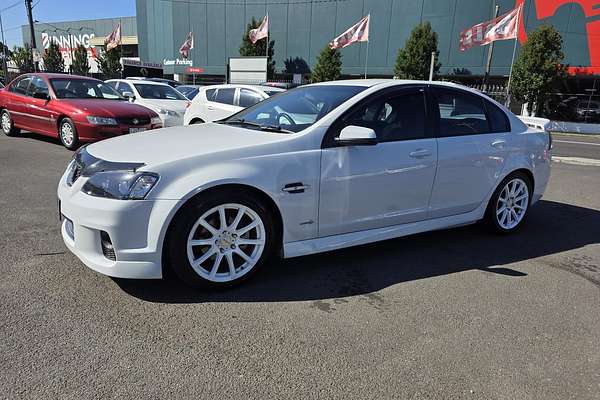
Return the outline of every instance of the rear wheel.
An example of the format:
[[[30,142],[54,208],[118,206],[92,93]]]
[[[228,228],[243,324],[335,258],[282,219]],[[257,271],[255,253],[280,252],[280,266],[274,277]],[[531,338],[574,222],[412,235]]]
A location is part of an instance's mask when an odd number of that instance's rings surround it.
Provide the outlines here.
[[[203,120],[199,119],[195,119],[190,123],[193,124],[203,124],[204,122]]]
[[[70,118],[65,118],[60,122],[59,129],[59,137],[62,143],[67,149],[74,150],[79,146],[79,140],[78,135],[74,124]]]
[[[192,200],[179,212],[171,228],[167,245],[167,253],[170,266],[181,280],[195,287],[210,288],[226,288],[238,284],[252,276],[269,258],[273,252],[275,232],[273,218],[269,209],[250,195],[227,191],[202,196]]]
[[[510,175],[502,181],[492,196],[486,214],[486,221],[491,228],[496,232],[505,234],[513,232],[517,230],[522,226],[527,214],[530,205],[532,186],[529,178],[525,173],[517,172]]]
[[[6,110],[2,110],[1,114],[0,115],[0,122],[2,129],[3,133],[7,136],[13,136],[19,133],[20,129],[14,127],[14,125],[11,117],[9,112]]]

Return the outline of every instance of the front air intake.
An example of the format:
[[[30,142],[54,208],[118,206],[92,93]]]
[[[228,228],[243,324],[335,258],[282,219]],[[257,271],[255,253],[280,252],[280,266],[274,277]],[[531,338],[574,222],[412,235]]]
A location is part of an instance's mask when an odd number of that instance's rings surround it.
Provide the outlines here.
[[[116,261],[116,256],[112,242],[107,232],[101,230],[100,234],[101,244],[103,255],[108,259],[113,260],[111,261]]]

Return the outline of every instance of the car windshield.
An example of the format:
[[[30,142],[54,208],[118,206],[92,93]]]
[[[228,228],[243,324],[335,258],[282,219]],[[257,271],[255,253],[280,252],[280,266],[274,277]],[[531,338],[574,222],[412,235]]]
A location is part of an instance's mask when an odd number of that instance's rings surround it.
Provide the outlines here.
[[[87,79],[52,78],[50,82],[57,97],[61,99],[78,98],[91,98],[117,100],[124,100],[124,98],[109,85],[97,80]]]
[[[187,98],[177,91],[171,87],[165,84],[156,84],[134,83],[134,85],[138,92],[140,97],[150,99],[175,100],[187,100]]]
[[[300,87],[286,92],[282,92],[240,112],[220,122],[224,124],[237,124],[256,129],[293,133],[301,131],[309,127],[344,102],[367,88],[363,86],[325,85]]]

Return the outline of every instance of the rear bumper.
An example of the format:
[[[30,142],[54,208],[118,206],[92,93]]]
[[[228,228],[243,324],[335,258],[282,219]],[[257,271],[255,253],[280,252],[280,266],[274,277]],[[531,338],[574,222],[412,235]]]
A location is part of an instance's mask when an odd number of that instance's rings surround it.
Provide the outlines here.
[[[104,275],[122,278],[157,279],[162,277],[162,233],[167,222],[166,218],[177,202],[169,200],[157,200],[125,201],[100,198],[87,195],[79,190],[86,178],[80,178],[69,188],[63,175],[58,187],[61,215],[72,222],[72,230],[67,227],[67,220],[63,219],[61,229],[63,240],[68,249],[73,253],[88,267]],[[115,260],[110,259],[103,253],[101,241],[101,232],[107,232],[115,251]]]

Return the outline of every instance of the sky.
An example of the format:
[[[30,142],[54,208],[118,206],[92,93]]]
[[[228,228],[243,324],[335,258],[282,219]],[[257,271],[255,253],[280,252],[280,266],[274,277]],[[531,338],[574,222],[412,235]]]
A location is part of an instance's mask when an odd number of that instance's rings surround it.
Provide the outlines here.
[[[42,22],[57,22],[84,19],[93,19],[108,18],[132,16],[136,16],[135,4],[135,0],[33,0],[33,19]],[[0,10],[6,43],[11,48],[15,45],[22,45],[21,25],[28,23],[24,0],[0,0]]]

